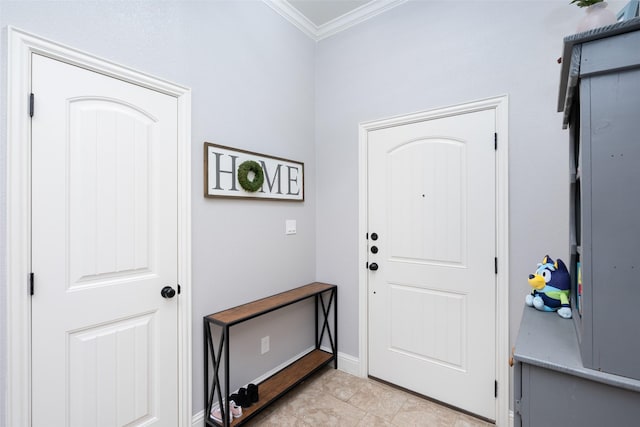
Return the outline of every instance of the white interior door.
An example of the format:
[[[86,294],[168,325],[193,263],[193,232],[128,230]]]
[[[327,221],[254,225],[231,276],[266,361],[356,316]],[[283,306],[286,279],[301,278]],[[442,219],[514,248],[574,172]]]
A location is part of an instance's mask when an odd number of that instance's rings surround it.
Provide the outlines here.
[[[171,427],[178,425],[178,297],[162,298],[161,289],[166,286],[177,287],[177,98],[41,56],[32,55],[32,90],[35,95],[35,114],[32,120],[32,270],[35,276],[35,291],[32,300],[32,426],[122,426],[155,425]]]
[[[369,131],[368,137],[368,185],[369,265],[375,263],[379,269],[368,272],[369,338],[369,375],[376,377],[490,419],[495,419],[495,286],[495,153],[494,149],[495,113],[492,109]]]

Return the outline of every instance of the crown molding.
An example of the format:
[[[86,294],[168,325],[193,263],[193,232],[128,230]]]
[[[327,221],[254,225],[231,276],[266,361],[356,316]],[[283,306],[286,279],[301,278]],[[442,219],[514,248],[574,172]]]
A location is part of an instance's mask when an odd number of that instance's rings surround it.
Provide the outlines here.
[[[309,37],[316,41],[329,37],[374,17],[408,1],[409,0],[380,0],[372,1],[357,8],[322,25],[318,26],[312,22],[286,0],[262,0],[268,5]]]
[[[317,40],[323,39],[361,23],[404,3],[409,0],[376,0],[361,6],[346,14],[332,20],[318,27]]]
[[[263,2],[269,6],[304,33],[311,38],[317,41],[318,39],[316,34],[319,28],[307,18],[297,9],[291,5],[288,1],[282,0],[263,0]]]

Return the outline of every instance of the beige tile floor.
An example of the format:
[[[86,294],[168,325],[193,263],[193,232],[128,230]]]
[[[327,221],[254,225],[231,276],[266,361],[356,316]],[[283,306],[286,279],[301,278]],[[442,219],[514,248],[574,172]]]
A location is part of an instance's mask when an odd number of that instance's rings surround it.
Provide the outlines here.
[[[290,392],[246,425],[253,427],[272,427],[364,426],[370,427],[383,426],[486,427],[494,425],[373,380],[360,378],[338,370],[327,368]]]

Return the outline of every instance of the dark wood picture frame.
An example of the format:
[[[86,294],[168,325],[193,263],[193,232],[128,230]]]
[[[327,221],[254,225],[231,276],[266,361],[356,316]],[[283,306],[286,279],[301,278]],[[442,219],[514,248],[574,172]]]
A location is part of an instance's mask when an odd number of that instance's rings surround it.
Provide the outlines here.
[[[304,202],[304,163],[284,158],[221,145],[208,142],[204,142],[204,197],[209,198],[223,198]],[[238,168],[244,161],[256,161],[262,167],[264,175],[264,183],[258,191],[250,192],[243,189],[238,181]]]

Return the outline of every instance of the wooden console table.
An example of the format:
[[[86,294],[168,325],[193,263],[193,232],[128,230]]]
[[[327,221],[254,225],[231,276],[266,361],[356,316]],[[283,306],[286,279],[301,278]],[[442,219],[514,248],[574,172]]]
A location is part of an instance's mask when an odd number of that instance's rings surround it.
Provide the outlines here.
[[[205,378],[204,387],[205,415],[205,426],[235,426],[243,424],[259,413],[267,406],[323,367],[332,362],[337,370],[337,285],[314,282],[285,292],[203,317],[204,351],[204,372]],[[309,298],[315,298],[315,349],[295,361],[259,384],[260,400],[248,408],[243,408],[243,414],[240,418],[234,419],[230,422],[228,417],[229,411],[229,353],[230,327]],[[222,424],[214,420],[210,414],[216,398],[222,413]],[[221,336],[217,345],[213,341],[212,326],[221,328]],[[331,353],[320,349],[326,332],[331,348]],[[219,372],[222,361],[224,364],[223,381],[221,384]],[[333,313],[333,333],[329,320],[331,309]],[[213,370],[212,381],[209,380],[209,366],[210,362]],[[319,322],[319,314],[322,314],[323,322]]]

